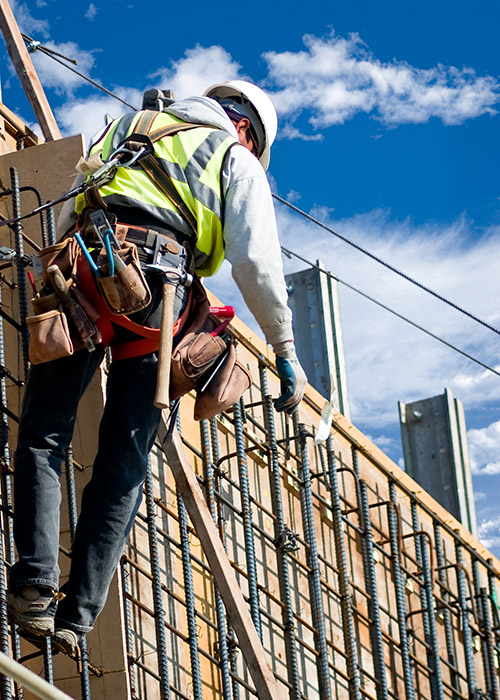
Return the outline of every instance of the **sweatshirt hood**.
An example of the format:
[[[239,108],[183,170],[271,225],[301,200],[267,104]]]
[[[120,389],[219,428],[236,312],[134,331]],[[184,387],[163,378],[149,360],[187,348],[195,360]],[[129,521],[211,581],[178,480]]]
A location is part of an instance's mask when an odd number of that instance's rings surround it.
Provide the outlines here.
[[[217,101],[207,97],[196,96],[172,103],[165,111],[173,116],[188,122],[210,125],[222,129],[237,139],[237,134],[236,129],[227,115]]]

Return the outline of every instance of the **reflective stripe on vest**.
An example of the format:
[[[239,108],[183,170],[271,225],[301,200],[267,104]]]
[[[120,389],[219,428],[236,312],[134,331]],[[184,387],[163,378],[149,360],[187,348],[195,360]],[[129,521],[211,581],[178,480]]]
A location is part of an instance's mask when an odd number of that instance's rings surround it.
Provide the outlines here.
[[[197,265],[196,272],[199,276],[211,276],[218,270],[224,258],[224,248],[222,230],[222,213],[221,171],[224,158],[229,148],[239,141],[221,129],[201,126],[162,139],[154,144],[155,153],[162,168],[171,178],[183,201],[196,219],[197,233],[195,260]],[[138,165],[131,168],[118,168],[113,180],[99,187],[99,194],[112,211],[113,205],[128,206],[141,209],[175,230],[187,231],[186,224],[170,201],[157,187],[153,186],[151,180]],[[103,161],[107,158],[126,137],[132,134],[141,113],[132,113],[117,119],[108,129],[103,136],[91,149],[91,154],[101,151]],[[153,130],[183,122],[169,114],[159,113],[154,122]],[[75,210],[80,214],[86,205],[84,194],[76,197]]]

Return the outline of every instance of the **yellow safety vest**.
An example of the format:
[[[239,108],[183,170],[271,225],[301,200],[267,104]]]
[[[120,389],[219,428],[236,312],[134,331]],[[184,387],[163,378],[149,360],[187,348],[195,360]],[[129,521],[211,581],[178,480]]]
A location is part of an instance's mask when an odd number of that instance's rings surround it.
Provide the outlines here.
[[[221,172],[224,159],[230,147],[238,143],[237,139],[223,130],[213,127],[201,126],[162,138],[154,143],[154,151],[159,165],[168,176],[196,223],[196,273],[200,276],[214,275],[224,260],[224,245],[222,231],[223,205],[221,187]],[[112,211],[113,205],[134,207],[143,211],[176,230],[183,228],[178,210],[140,166],[136,165],[131,168],[119,167],[113,179],[98,188],[99,196]],[[91,149],[90,154],[100,152],[103,161],[132,133],[143,112],[137,112],[119,118],[111,123],[103,135]],[[176,124],[184,124],[181,120],[169,114],[158,112],[154,119],[154,131]],[[76,196],[75,211],[79,215],[87,205],[85,194]]]

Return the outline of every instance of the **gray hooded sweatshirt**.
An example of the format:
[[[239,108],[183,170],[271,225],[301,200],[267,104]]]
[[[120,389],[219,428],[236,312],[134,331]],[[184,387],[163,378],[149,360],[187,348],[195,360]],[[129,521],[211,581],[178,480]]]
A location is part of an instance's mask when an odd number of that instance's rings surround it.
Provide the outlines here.
[[[222,174],[222,189],[224,205],[223,233],[225,248],[225,256],[232,268],[232,275],[247,305],[263,332],[268,343],[273,346],[293,338],[290,309],[287,305],[287,294],[283,271],[281,253],[270,187],[265,172],[257,159],[247,148],[234,145],[225,161]],[[211,125],[222,129],[237,138],[236,129],[222,108],[215,100],[205,97],[193,97],[172,104],[166,111],[184,121]],[[67,230],[69,222],[68,217],[69,211],[65,206],[58,223],[58,228],[62,231]],[[190,233],[187,224],[185,233]]]

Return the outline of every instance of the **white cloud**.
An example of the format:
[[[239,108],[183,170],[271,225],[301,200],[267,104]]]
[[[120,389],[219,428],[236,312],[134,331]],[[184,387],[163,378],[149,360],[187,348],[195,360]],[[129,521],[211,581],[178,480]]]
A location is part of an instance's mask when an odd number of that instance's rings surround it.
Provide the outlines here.
[[[97,9],[94,3],[90,3],[90,4],[86,13],[85,12],[85,16],[88,20],[93,21],[95,18],[97,13]]]
[[[482,544],[489,549],[500,546],[500,517],[496,517],[488,520],[483,520],[478,526],[478,537]]]
[[[56,115],[58,123],[64,136],[80,133],[84,134],[88,143],[93,135],[104,127],[106,115],[115,118],[131,110],[130,108],[109,96],[99,96],[92,99],[73,100],[72,103],[56,111]],[[140,106],[142,102],[142,92],[138,90],[126,90],[119,88],[114,92],[126,102]]]
[[[32,54],[32,59],[41,82],[45,88],[53,88],[57,94],[62,94],[72,97],[76,89],[88,84],[86,81],[68,68],[44,53],[38,51]],[[89,76],[95,63],[94,53],[80,49],[76,43],[72,42],[58,43],[51,41],[46,41],[43,45],[47,48],[57,52],[69,58],[77,60],[79,64],[74,68],[84,75]]]
[[[408,402],[442,394],[447,387],[463,402],[465,410],[496,408],[500,401],[500,378],[475,364],[340,284],[339,289],[352,421],[366,432],[376,435],[398,426],[398,400]],[[496,272],[500,230],[494,228],[473,239],[467,223],[463,218],[442,227],[432,224],[417,227],[410,221],[394,221],[388,212],[376,211],[339,221],[333,220],[326,210],[320,218],[347,237],[486,321],[500,325],[497,300],[500,296],[500,279]],[[380,265],[282,206],[277,206],[277,215],[282,244],[315,264],[318,254],[328,269],[342,279],[456,346],[498,370],[498,339],[496,335],[388,271]],[[227,303],[232,303],[231,281],[226,277],[219,294],[217,279],[209,285]],[[307,265],[284,257],[286,273],[304,269]],[[255,325],[242,305],[237,302],[237,313],[255,329]]]
[[[16,0],[11,0],[10,3],[11,8],[21,32],[31,36],[36,39],[40,40],[40,37],[45,38],[49,37],[49,30],[50,26],[48,20],[40,20],[33,17],[27,3],[21,3]],[[37,37],[33,36],[35,34],[39,35]]]
[[[155,82],[156,87],[173,90],[176,98],[180,99],[195,95],[201,95],[211,84],[238,78],[246,78],[241,72],[241,66],[233,60],[226,50],[219,46],[203,47],[198,45],[194,48],[187,50],[184,57],[177,61],[172,62],[171,67],[165,67],[161,68],[150,76]]]
[[[280,114],[293,123],[302,112],[308,111],[310,124],[317,130],[346,122],[360,112],[371,114],[386,125],[392,126],[405,123],[423,123],[434,117],[441,119],[445,125],[455,125],[484,114],[494,114],[499,98],[499,82],[491,76],[480,77],[470,68],[459,69],[440,65],[424,70],[402,61],[382,62],[372,54],[356,33],[344,38],[332,34],[327,38],[320,38],[310,35],[304,37],[305,51],[268,52],[264,54],[269,70],[268,82],[275,90],[273,99]],[[297,136],[290,124],[282,134],[289,137]]]
[[[497,421],[484,428],[469,430],[467,434],[468,436],[471,469],[473,474],[488,475],[500,474],[500,421]]]

